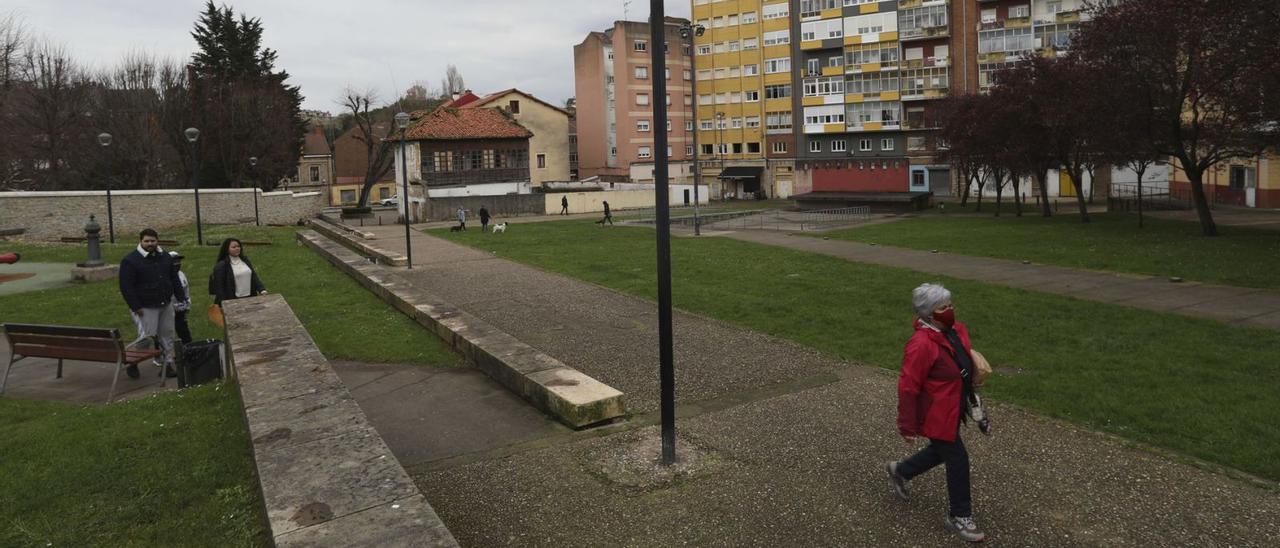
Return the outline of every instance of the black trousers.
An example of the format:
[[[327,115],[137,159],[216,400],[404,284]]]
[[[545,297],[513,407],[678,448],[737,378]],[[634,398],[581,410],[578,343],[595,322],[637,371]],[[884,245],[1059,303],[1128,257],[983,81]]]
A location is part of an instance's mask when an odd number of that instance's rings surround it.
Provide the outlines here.
[[[930,438],[930,443],[920,451],[898,464],[898,472],[902,477],[909,479],[924,473],[940,464],[945,464],[947,487],[950,504],[950,516],[955,517],[972,517],[972,511],[970,485],[970,463],[967,451],[958,433],[955,442],[949,442]]]
[[[175,311],[175,318],[174,323],[176,333],[183,344],[188,344],[192,342],[192,336],[188,325],[187,318],[188,311]]]

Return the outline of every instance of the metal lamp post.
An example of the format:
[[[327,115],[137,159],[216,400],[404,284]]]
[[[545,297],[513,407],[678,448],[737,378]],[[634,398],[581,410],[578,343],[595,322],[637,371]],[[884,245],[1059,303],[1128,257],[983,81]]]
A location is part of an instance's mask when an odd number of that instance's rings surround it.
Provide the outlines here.
[[[109,242],[114,244],[113,208],[112,203],[112,190],[110,162],[110,156],[108,152],[107,162],[106,191],[108,214]],[[108,133],[104,132],[98,135],[98,142],[106,151],[112,142],[112,135]]]
[[[257,161],[257,157],[249,157],[250,171],[250,178],[253,183],[254,213],[255,211],[255,225],[260,227],[260,221],[258,200],[259,186],[254,177],[253,169],[256,165]]]
[[[410,115],[404,112],[399,112],[393,117],[400,134],[399,152],[400,152],[401,167],[400,171],[403,178],[402,188],[400,201],[403,208],[403,216],[405,229],[407,265],[408,269],[412,269],[412,258],[410,216],[410,203],[405,142],[405,133],[410,120]]]
[[[660,152],[655,161],[654,181],[655,185],[658,305],[661,419],[661,465],[668,466],[675,463],[675,420],[673,334],[672,311],[672,287],[670,256],[669,156]],[[666,97],[666,81],[663,75],[666,71],[666,48],[659,46],[665,43],[665,12],[663,0],[651,0],[650,24],[651,63],[654,76],[652,80],[652,97],[659,98]],[[656,131],[654,142],[656,151],[665,151],[668,139],[667,132],[660,129],[666,127],[667,117],[667,106],[653,100],[652,105]]]
[[[197,241],[198,245],[203,246],[202,228],[198,176],[198,138],[201,132],[197,128],[189,127],[184,132],[185,137],[191,145],[192,175],[192,184],[194,192],[196,221],[197,227]]]
[[[681,37],[690,40],[691,77],[694,99],[693,110],[695,124],[697,119],[698,105],[696,101],[697,82],[696,53],[692,38],[702,36],[705,32],[705,26],[700,24],[692,25],[686,24],[681,27]],[[700,236],[699,201],[700,171],[698,135],[699,128],[695,127],[693,133],[693,174],[694,196],[694,228],[695,236]]]

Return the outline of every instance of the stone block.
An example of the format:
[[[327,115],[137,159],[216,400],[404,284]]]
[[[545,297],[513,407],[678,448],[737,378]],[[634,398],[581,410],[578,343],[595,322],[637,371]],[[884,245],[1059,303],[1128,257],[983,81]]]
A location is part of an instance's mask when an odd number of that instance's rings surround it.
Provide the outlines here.
[[[445,548],[458,546],[457,542],[422,495],[393,501],[317,525],[296,530],[276,538],[276,545],[282,548],[299,546],[373,546],[391,548],[403,547],[408,548]]]
[[[106,280],[116,278],[118,275],[119,264],[109,264],[104,266],[90,267],[75,266],[71,268],[71,276],[73,281],[88,283]]]

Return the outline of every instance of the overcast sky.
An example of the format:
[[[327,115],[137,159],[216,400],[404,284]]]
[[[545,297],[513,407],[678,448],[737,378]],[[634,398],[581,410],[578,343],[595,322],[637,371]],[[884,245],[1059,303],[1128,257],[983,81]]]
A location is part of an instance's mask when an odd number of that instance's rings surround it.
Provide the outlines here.
[[[305,108],[339,112],[336,102],[345,87],[374,88],[385,102],[419,80],[437,89],[448,64],[456,64],[469,88],[480,94],[516,87],[558,105],[574,94],[572,48],[591,31],[605,29],[624,17],[623,0],[240,0],[225,3],[237,13],[260,19],[265,31],[263,45],[278,52],[277,68],[289,71],[291,84],[301,86]],[[190,33],[204,5],[204,0],[0,0],[0,17],[15,11],[32,33],[65,45],[76,59],[89,66],[101,68],[113,65],[126,51],[139,50],[185,60],[196,47]],[[649,13],[649,0],[631,0],[627,13],[630,20],[646,20]],[[667,16],[689,17],[690,0],[665,1]]]

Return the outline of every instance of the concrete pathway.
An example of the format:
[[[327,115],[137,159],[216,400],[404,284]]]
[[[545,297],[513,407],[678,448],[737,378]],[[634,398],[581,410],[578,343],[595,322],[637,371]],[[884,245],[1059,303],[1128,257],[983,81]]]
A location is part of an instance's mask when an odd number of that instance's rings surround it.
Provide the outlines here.
[[[905,268],[918,271],[1101,302],[1217,320],[1238,324],[1280,330],[1280,292],[1191,282],[1174,283],[1165,278],[1095,271],[998,259],[940,253],[838,240],[832,240],[767,231],[739,231],[720,234],[738,240],[828,255],[853,261]]]
[[[635,416],[623,423],[581,432],[564,433],[423,463],[410,469],[430,502],[463,545],[579,546],[592,545],[666,546],[680,544],[727,546],[935,545],[956,541],[941,528],[947,502],[941,469],[913,481],[913,501],[903,504],[891,496],[880,466],[911,451],[895,433],[896,381],[892,372],[843,362],[790,343],[680,311],[675,312],[679,446],[682,462],[675,472],[655,467],[658,386],[656,305],[581,281],[535,269],[430,236],[414,234],[415,269],[404,272],[410,281],[593,377],[625,391]],[[1118,545],[1274,545],[1280,542],[1280,489],[1274,483],[1238,480],[1137,449],[1128,444],[994,402],[997,437],[986,438],[965,429],[973,459],[976,515],[994,542],[1031,546]],[[394,448],[398,437],[424,435],[409,427],[381,433]],[[405,244],[389,231],[376,242],[396,250]],[[374,425],[398,420],[390,412]]]

